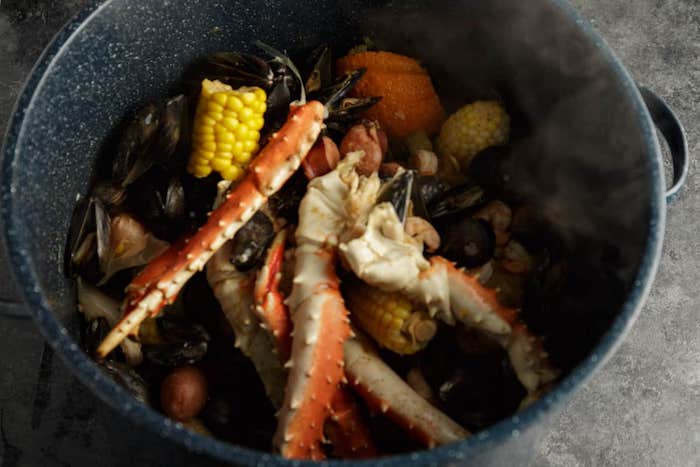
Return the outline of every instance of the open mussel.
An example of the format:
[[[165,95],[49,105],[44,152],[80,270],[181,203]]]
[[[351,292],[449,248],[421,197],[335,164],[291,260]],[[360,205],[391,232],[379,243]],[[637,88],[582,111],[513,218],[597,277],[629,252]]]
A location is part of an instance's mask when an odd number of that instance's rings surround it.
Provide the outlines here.
[[[383,185],[377,199],[377,204],[383,202],[390,202],[392,205],[400,221],[404,222],[406,218],[411,198],[414,176],[413,171],[407,170],[403,170],[399,172],[390,180]]]
[[[415,174],[411,198],[413,205],[413,210],[414,214],[427,220],[432,218],[430,208],[447,189],[447,185],[439,178],[435,176],[428,176]]]
[[[101,269],[104,274],[101,284],[105,282],[117,272],[146,264],[166,250],[170,244],[156,237],[131,215],[126,213],[121,213],[112,217],[108,222],[108,238],[106,247],[100,248],[100,245],[105,242],[98,241],[98,253]],[[98,232],[98,239],[102,236]]]
[[[469,210],[484,204],[487,200],[483,190],[480,186],[469,183],[449,189],[437,197],[432,202],[428,204],[428,210],[432,219],[437,219],[445,217],[457,215],[461,216]]]
[[[266,60],[252,54],[241,52],[217,52],[204,57],[189,68],[185,76],[186,83],[194,88],[195,94],[199,93],[201,81],[205,79],[216,80],[229,85],[235,89],[242,86],[256,86],[266,90],[270,89],[275,81],[275,74]]]
[[[329,84],[332,79],[332,55],[330,47],[324,44],[315,49],[309,56],[307,62],[311,64],[310,70],[307,75],[305,86],[307,92],[311,96]]]

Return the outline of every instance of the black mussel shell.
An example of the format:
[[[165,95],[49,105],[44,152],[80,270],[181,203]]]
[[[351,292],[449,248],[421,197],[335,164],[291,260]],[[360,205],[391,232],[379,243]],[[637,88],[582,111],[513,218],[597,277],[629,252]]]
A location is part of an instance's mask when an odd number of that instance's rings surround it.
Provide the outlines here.
[[[157,324],[161,334],[168,343],[175,343],[186,342],[193,344],[204,342],[210,342],[211,336],[203,326],[193,323],[189,320],[172,317],[163,317],[158,320]]]
[[[466,214],[468,211],[485,203],[487,199],[481,187],[472,183],[468,183],[453,188],[436,197],[428,205],[428,210],[432,219],[438,219],[443,217]]]
[[[231,260],[238,270],[243,271],[251,270],[257,266],[263,258],[268,246],[275,234],[273,224],[270,218],[261,211],[257,211],[253,216],[236,234],[233,239],[233,246],[231,252]]]
[[[103,205],[99,200],[94,200],[93,204],[95,212],[96,238],[97,255],[101,265],[106,264],[111,254],[111,220],[107,211]]]
[[[92,197],[87,197],[80,200],[77,204],[73,212],[69,229],[64,264],[65,271],[69,276],[75,273],[79,270],[79,266],[85,263],[89,258],[90,248],[86,249],[85,240],[88,235],[95,232],[95,223],[94,200]],[[96,251],[96,243],[94,246]]]
[[[265,125],[262,131],[262,135],[268,135],[276,131],[282,126],[286,119],[289,110],[289,106],[293,99],[293,94],[285,80],[275,84],[273,88],[268,92],[266,101],[267,109],[265,115]]]
[[[320,90],[314,98],[325,104],[329,111],[329,113],[339,109],[342,101],[353,88],[366,72],[366,68],[361,68],[346,73],[343,75],[336,78],[332,84]]]
[[[161,223],[165,218],[165,202],[164,197],[156,182],[148,179],[150,177],[145,177],[130,186],[128,202],[132,210],[147,227],[160,237],[163,233],[163,229]]]
[[[340,100],[336,106],[329,110],[329,115],[325,121],[326,125],[325,134],[331,136],[334,140],[341,141],[343,137],[352,126],[356,124],[362,119],[365,112],[381,100],[381,97],[363,97],[357,98],[351,97],[347,97]]]
[[[229,85],[235,89],[242,86],[256,86],[266,90],[272,86],[274,81],[274,73],[269,64],[263,59],[252,54],[240,52],[217,52],[207,56],[190,67],[185,74],[185,81],[192,88],[194,95],[198,95],[201,88],[201,83],[203,79],[217,80]]]
[[[129,187],[127,201],[132,213],[134,213],[155,236],[167,240],[172,240],[183,233],[188,212],[188,202],[184,184],[180,178],[170,175],[166,170],[159,166],[154,166],[143,176]]]
[[[143,345],[143,352],[144,358],[154,364],[172,368],[195,363],[199,361],[206,355],[208,348],[208,342],[202,342],[192,343],[188,342],[182,342],[178,343],[172,343],[152,345]]]
[[[307,93],[311,94],[327,86],[332,81],[332,55],[330,47],[324,44],[315,49],[310,55],[308,61],[312,64],[309,71],[305,76],[307,76],[305,83]]]
[[[420,175],[416,174],[414,178],[413,188],[411,198],[413,205],[413,210],[414,214],[427,220],[432,218],[429,207],[447,190],[447,185],[437,177]]]
[[[308,180],[302,171],[297,171],[279,191],[271,196],[268,201],[268,207],[277,219],[281,218],[285,219],[288,223],[294,224],[298,224],[298,211],[301,200],[306,193]]]
[[[155,104],[148,104],[136,113],[122,134],[112,166],[112,182],[122,186],[127,186],[148,170],[153,162],[153,155],[150,151],[151,142],[159,129],[161,117],[161,107]]]
[[[357,122],[367,110],[382,100],[382,96],[376,96],[372,97],[347,97],[339,100],[337,105],[329,111],[329,115],[327,120],[337,124],[344,123],[348,124]]]
[[[186,215],[186,200],[184,186],[178,177],[172,177],[168,185],[163,208],[165,216],[172,221],[176,222],[180,222],[184,220]]]
[[[390,202],[394,208],[400,221],[404,222],[408,211],[409,203],[411,198],[414,176],[414,172],[410,170],[403,170],[382,186],[377,200],[377,204],[384,202]]]
[[[113,360],[108,360],[100,364],[106,373],[117,383],[127,390],[133,397],[144,404],[148,405],[149,399],[149,390],[146,382],[134,369],[127,365]]]
[[[164,101],[162,112],[160,126],[157,134],[154,138],[151,150],[153,152],[154,162],[159,163],[176,171],[184,168],[185,157],[183,157],[172,160],[174,155],[183,138],[188,138],[190,129],[188,101],[184,95],[179,95]]]
[[[495,250],[495,235],[490,225],[482,220],[475,219],[471,217],[465,217],[461,220],[447,223],[438,227],[441,237],[440,253],[447,258],[456,262],[460,267],[473,268],[482,265],[492,258]]]
[[[157,326],[164,342],[143,346],[143,352],[145,359],[154,364],[167,367],[176,367],[189,364],[193,364],[204,358],[208,350],[211,337],[204,327],[184,318],[168,315],[157,320]]]
[[[217,183],[220,179],[217,174],[212,174],[205,178],[200,179],[184,173],[181,179],[186,195],[185,198],[186,208],[187,228],[191,230],[199,227],[205,223],[207,219],[207,214],[212,210],[217,194]]]
[[[101,201],[104,206],[109,209],[121,205],[127,197],[127,190],[120,186],[109,181],[98,181],[91,190],[91,196]]]

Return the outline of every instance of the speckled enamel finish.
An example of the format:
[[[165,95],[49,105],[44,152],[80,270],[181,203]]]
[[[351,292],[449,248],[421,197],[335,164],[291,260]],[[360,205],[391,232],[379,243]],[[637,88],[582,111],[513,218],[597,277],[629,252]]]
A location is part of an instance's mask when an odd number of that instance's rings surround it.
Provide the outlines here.
[[[393,466],[476,462],[507,437],[515,436],[539,420],[576,389],[612,354],[637,316],[651,284],[659,258],[665,218],[660,151],[650,117],[631,78],[601,38],[562,0],[445,2],[394,2],[387,10],[366,14],[366,9],[378,4],[370,1],[319,2],[311,9],[307,2],[221,2],[200,0],[169,2],[114,0],[95,3],[68,24],[40,59],[17,104],[3,152],[2,212],[5,237],[18,284],[44,336],[75,374],[100,397],[132,420],[197,452],[246,465],[302,465],[271,454],[256,452],[192,433],[152,410],[141,406],[103,375],[78,347],[74,291],[63,275],[61,264],[66,231],[76,196],[86,190],[95,157],[122,116],[141,102],[164,94],[173,87],[185,64],[205,52],[223,49],[249,49],[254,38],[296,51],[309,48],[324,40],[339,44],[367,33],[394,50],[423,56],[437,83],[454,82],[466,96],[474,97],[484,90],[466,85],[476,77],[500,79],[520,91],[520,104],[526,109],[540,108],[544,124],[556,131],[577,128],[587,131],[565,145],[557,137],[552,140],[558,159],[542,158],[551,172],[567,177],[565,161],[580,160],[584,151],[597,161],[613,153],[614,175],[595,177],[597,190],[587,193],[575,179],[568,186],[571,197],[552,196],[561,202],[562,221],[578,206],[608,204],[608,209],[637,228],[629,234],[629,256],[637,258],[624,273],[629,286],[626,299],[595,347],[547,396],[524,411],[468,439],[429,451],[379,459],[372,465]],[[598,111],[595,122],[572,110],[581,106]],[[623,210],[619,201],[628,199],[633,190],[635,210]],[[444,58],[458,50],[467,55],[457,60]],[[546,28],[529,21],[536,13]],[[589,164],[581,164],[582,171],[593,170]],[[477,33],[484,35],[484,42],[475,41]],[[418,22],[413,9],[422,10]]]

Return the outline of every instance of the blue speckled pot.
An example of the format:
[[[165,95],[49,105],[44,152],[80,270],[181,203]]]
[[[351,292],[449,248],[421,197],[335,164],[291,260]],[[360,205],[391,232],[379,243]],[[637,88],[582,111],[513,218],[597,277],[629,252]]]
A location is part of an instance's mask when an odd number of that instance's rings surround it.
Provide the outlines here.
[[[16,277],[41,332],[74,373],[102,399],[132,420],[195,451],[242,464],[281,464],[287,461],[192,433],[150,409],[135,403],[127,393],[104,376],[78,346],[74,293],[62,270],[64,241],[76,195],[85,192],[99,146],[122,116],[139,103],[163,95],[176,83],[185,65],[204,53],[225,49],[248,49],[255,38],[291,51],[307,49],[322,42],[350,43],[365,34],[394,50],[422,57],[447,98],[463,100],[483,94],[484,84],[495,86],[535,128],[516,176],[526,189],[525,195],[559,228],[568,242],[588,237],[594,244],[617,245],[614,269],[625,293],[621,300],[608,304],[611,314],[595,344],[551,393],[526,410],[462,442],[424,452],[378,460],[377,465],[443,464],[471,459],[531,425],[580,386],[611,355],[639,313],[656,271],[663,237],[665,205],[661,158],[652,120],[632,79],[600,37],[562,0],[505,1],[376,2],[360,0],[311,2],[270,0],[265,2],[197,0],[144,1],[112,0],[92,5],[69,23],[40,58],[18,102],[3,152],[2,211],[4,231]]]

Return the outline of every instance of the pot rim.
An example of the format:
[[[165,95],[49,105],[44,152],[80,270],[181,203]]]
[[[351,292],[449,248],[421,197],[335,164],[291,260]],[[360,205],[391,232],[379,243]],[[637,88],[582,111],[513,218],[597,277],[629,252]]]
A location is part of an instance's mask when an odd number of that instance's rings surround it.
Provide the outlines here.
[[[44,337],[77,378],[102,400],[125,417],[171,441],[184,446],[189,450],[222,460],[248,464],[320,465],[316,462],[287,460],[275,454],[261,452],[191,432],[158,412],[135,402],[127,392],[109,379],[81,349],[54,316],[50,306],[42,295],[20,231],[16,227],[19,222],[13,206],[15,159],[22,134],[25,115],[31,110],[34,96],[41,88],[55,61],[71,43],[82,27],[112,1],[91,0],[89,4],[75,16],[57,33],[32,69],[17,100],[10,119],[3,148],[0,191],[0,210],[3,226],[3,235],[15,280],[36,324]],[[626,69],[606,42],[567,0],[548,0],[579,26],[584,35],[600,50],[634,107],[647,149],[645,153],[651,172],[651,217],[648,225],[646,247],[632,288],[618,315],[590,354],[547,394],[525,410],[502,420],[464,440],[428,450],[363,461],[324,461],[323,465],[371,465],[391,467],[413,463],[463,461],[488,446],[494,446],[509,437],[515,437],[550,413],[585,383],[615,352],[638,316],[651,287],[660,260],[665,224],[666,201],[664,195],[665,185],[661,152],[653,123],[636,85]]]

